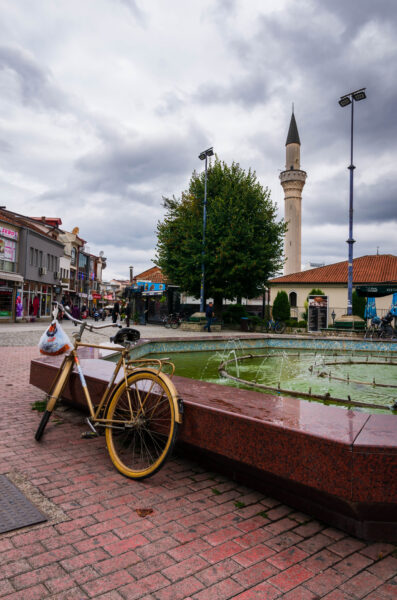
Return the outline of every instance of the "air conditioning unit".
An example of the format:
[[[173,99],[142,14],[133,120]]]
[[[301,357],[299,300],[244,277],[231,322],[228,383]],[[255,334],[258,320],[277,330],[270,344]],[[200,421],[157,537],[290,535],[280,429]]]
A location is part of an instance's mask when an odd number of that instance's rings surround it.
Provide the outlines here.
[[[45,267],[39,267],[39,275],[46,275],[47,273],[47,268]]]
[[[54,279],[58,279],[59,277],[59,273],[58,272],[54,272]]]

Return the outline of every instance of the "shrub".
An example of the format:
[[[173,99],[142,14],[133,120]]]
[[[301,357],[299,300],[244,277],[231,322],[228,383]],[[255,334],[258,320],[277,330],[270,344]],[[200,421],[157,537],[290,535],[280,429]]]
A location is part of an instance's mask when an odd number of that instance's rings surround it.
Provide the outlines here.
[[[286,323],[286,324],[288,327],[299,328],[306,328],[307,326],[307,321],[303,320],[299,321],[296,319],[289,319]]]
[[[242,317],[248,317],[248,313],[244,305],[238,304],[231,304],[225,309],[222,314],[222,318],[225,323],[239,323]]]
[[[360,317],[364,320],[364,314],[366,303],[366,299],[367,298],[358,296],[357,292],[354,289],[352,296],[352,314]]]
[[[281,321],[285,321],[289,320],[290,316],[290,306],[287,293],[284,291],[279,291],[274,301],[272,309],[273,317],[276,320]]]

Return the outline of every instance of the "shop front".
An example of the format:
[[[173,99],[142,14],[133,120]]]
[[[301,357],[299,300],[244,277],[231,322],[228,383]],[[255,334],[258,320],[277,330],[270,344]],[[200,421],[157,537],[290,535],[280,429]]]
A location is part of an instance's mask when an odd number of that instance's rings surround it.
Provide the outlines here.
[[[36,282],[25,281],[22,292],[23,317],[33,319],[43,317],[51,317],[52,300],[55,299],[53,286]]]
[[[10,273],[0,272],[0,321],[14,321],[22,316],[21,287],[23,280],[22,276],[16,273],[12,274]]]

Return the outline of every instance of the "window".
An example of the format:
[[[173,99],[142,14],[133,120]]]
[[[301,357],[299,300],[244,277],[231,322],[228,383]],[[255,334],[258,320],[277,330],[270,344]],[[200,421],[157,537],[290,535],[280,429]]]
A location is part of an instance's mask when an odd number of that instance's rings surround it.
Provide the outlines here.
[[[31,246],[30,248],[30,265],[33,266],[34,260],[34,250]]]
[[[296,292],[290,292],[289,297],[290,306],[293,308],[296,308],[297,306],[297,296]]]
[[[34,266],[38,266],[38,251],[39,250],[35,249],[34,254]]]
[[[41,251],[39,251],[39,266],[42,267],[43,265],[43,252]]]

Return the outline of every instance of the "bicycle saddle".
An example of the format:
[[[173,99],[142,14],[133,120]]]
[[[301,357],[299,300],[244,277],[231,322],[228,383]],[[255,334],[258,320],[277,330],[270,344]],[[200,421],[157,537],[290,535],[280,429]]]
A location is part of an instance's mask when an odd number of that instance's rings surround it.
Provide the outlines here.
[[[137,342],[140,338],[140,332],[135,329],[126,327],[119,330],[116,335],[110,338],[110,341],[116,344],[122,344],[126,342]]]

